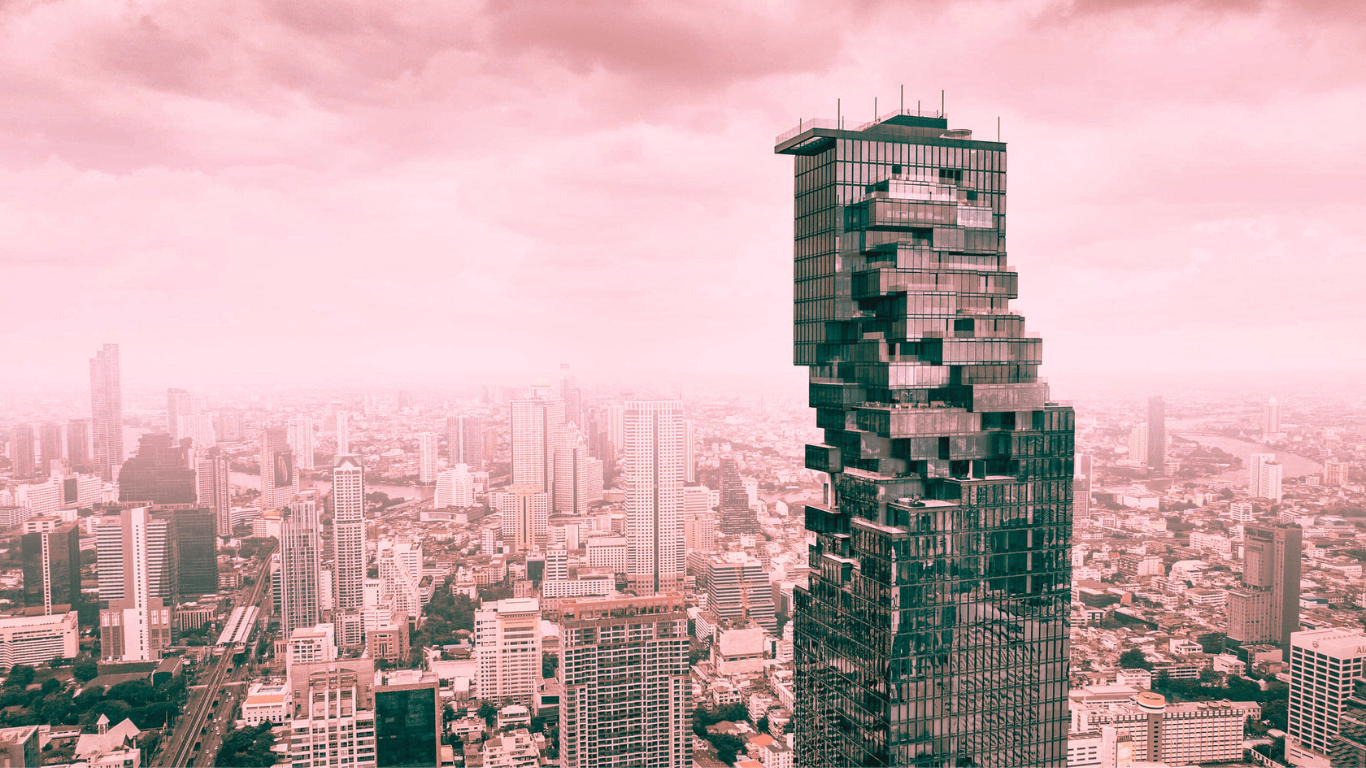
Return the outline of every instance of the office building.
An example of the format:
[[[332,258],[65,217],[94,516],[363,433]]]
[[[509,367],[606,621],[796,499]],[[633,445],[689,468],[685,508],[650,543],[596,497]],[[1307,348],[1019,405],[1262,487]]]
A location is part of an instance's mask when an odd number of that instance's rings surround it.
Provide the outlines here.
[[[1132,428],[1129,435],[1128,452],[1129,460],[1144,466],[1148,466],[1149,432],[1148,424],[1139,424]]]
[[[332,471],[332,491],[334,542],[336,562],[333,572],[335,578],[336,608],[343,611],[358,610],[364,606],[363,586],[366,574],[365,519],[365,484],[363,464],[358,456],[342,456],[337,458]],[[337,634],[343,645],[349,645],[348,638],[341,631]]]
[[[562,399],[551,397],[549,387],[542,384],[532,386],[526,398],[513,401],[511,410],[512,483],[516,485],[534,485],[543,491],[553,494],[555,453],[563,445],[565,430],[564,403]]]
[[[541,613],[538,601],[532,598],[516,598],[487,603],[475,613],[475,636],[474,657],[477,664],[479,698],[499,705],[520,704],[528,707],[533,704],[542,678],[542,652],[540,626]]]
[[[513,485],[499,491],[489,492],[490,507],[500,513],[503,541],[519,552],[542,548],[548,543],[549,494],[536,484]]]
[[[1278,505],[1282,500],[1282,466],[1276,459],[1275,454],[1263,453],[1249,456],[1249,493],[1252,497],[1267,499]]]
[[[319,540],[320,521],[315,490],[300,494],[293,504],[282,510],[280,545],[280,636],[290,638],[296,629],[318,626],[321,619],[321,548]]]
[[[728,456],[721,459],[720,494],[720,501],[718,509],[718,527],[722,534],[736,536],[746,534],[758,535],[761,531],[756,512],[750,505],[749,494],[739,473],[734,458]]]
[[[287,637],[286,662],[287,670],[303,664],[315,664],[334,661],[339,657],[335,637],[335,627],[330,624],[321,624],[294,627],[288,632],[284,631],[282,622],[281,636]]]
[[[294,707],[293,717],[277,730],[277,742],[285,745],[285,755],[293,764],[315,768],[377,768],[373,681],[373,662],[368,659],[349,659],[316,664],[300,665],[290,671],[291,695]]]
[[[54,519],[52,526],[44,526],[48,530],[36,530],[22,534],[21,543],[25,605],[29,612],[49,615],[74,610],[81,601],[81,564],[79,528],[75,523],[63,523]]]
[[[586,555],[589,568],[597,569],[605,569],[617,574],[626,574],[628,569],[628,553],[629,547],[627,539],[620,536],[612,535],[589,538],[586,543]]]
[[[24,423],[19,423],[12,426],[10,430],[10,448],[9,455],[11,462],[11,476],[15,479],[27,479],[35,477],[38,473],[38,461],[35,443],[35,434],[32,425]]]
[[[119,359],[119,348],[117,344],[105,344],[90,361],[92,410],[91,429],[93,456],[96,473],[107,482],[117,481],[116,475],[124,460],[121,379]]]
[[[621,405],[610,405],[607,409],[607,437],[614,453],[619,454],[624,450],[625,442],[625,407]]]
[[[374,688],[377,768],[422,768],[439,765],[442,723],[439,682],[435,675],[414,670],[386,672],[383,683]]]
[[[1239,588],[1227,591],[1227,604],[1229,619],[1228,637],[1240,645],[1273,644],[1280,646],[1286,654],[1291,635],[1299,630],[1302,541],[1302,529],[1297,526],[1268,527],[1249,523],[1243,526],[1243,572]]]
[[[184,435],[183,418],[197,413],[195,399],[191,393],[185,390],[176,388],[167,388],[167,432],[177,444]]]
[[[571,372],[569,363],[561,363],[559,372],[560,378],[558,390],[558,397],[565,402],[565,425],[572,424],[582,427],[584,423],[584,416],[581,391],[578,387],[577,380]]]
[[[227,453],[216,448],[211,448],[197,461],[197,503],[202,507],[209,509],[214,516],[216,536],[230,537],[232,533],[231,504],[232,499],[231,480],[231,459]]]
[[[140,437],[136,455],[125,461],[119,475],[119,497],[121,502],[141,504],[195,504],[198,498],[197,468],[192,464],[193,451],[188,441],[174,442],[168,433],[146,433]]]
[[[560,755],[564,768],[610,768],[621,765],[624,755],[635,765],[663,768],[689,768],[692,764],[692,748],[688,620],[685,599],[679,594],[629,598],[585,598],[565,600],[561,606],[561,662],[557,675],[562,691],[559,719]]]
[[[710,552],[716,550],[716,516],[708,510],[700,512],[685,512],[683,519],[683,534],[685,551],[690,553],[695,551]]]
[[[42,759],[40,755],[40,727],[36,725],[0,728],[0,764],[17,768],[28,768],[42,765]]]
[[[1292,633],[1290,644],[1290,686],[1285,753],[1291,765],[1313,764],[1327,754],[1334,737],[1338,735],[1342,714],[1357,681],[1363,679],[1363,666],[1366,662],[1366,636],[1358,629],[1323,629]]]
[[[259,459],[261,484],[260,503],[262,510],[278,509],[291,503],[298,490],[298,480],[296,472],[295,457],[288,443],[288,433],[286,428],[266,427],[261,430]]]
[[[101,524],[97,530],[97,550],[102,601],[108,599],[108,607],[100,611],[100,646],[103,659],[127,661],[147,661],[159,659],[162,651],[171,644],[172,582],[173,549],[169,521],[154,519],[147,508],[123,509],[117,520]],[[106,597],[106,568],[110,589]]]
[[[467,508],[474,505],[474,480],[466,464],[460,463],[449,469],[440,472],[437,478],[433,505],[433,509],[443,509],[449,507]]]
[[[699,552],[690,556],[690,566],[695,559],[697,565],[691,568],[697,580],[697,590],[707,596],[707,608],[720,620],[738,628],[750,623],[759,625],[772,634],[778,634],[773,591],[768,574],[754,556],[746,552],[729,552],[712,555]]]
[[[1149,764],[1184,765],[1242,761],[1245,721],[1261,717],[1261,707],[1255,702],[1195,702],[1169,703],[1163,695],[1122,685],[1085,687],[1071,693],[1072,738],[1090,733],[1099,736],[1107,729],[1114,730],[1111,739],[1098,745],[1096,766],[1119,766],[1115,758],[1121,743],[1127,743],[1130,760]]]
[[[559,514],[578,515],[588,514],[590,504],[601,501],[602,463],[591,456],[587,443],[576,425],[570,424],[566,429],[563,445],[555,452],[554,511]]]
[[[628,542],[628,584],[638,594],[682,591],[685,562],[682,534],[681,504],[682,484],[682,402],[671,401],[633,401],[625,404],[625,433],[626,527]]]
[[[1159,395],[1150,397],[1148,403],[1148,465],[1154,474],[1163,474],[1165,470],[1167,450],[1167,438],[1165,422],[1165,406],[1163,398]]]
[[[794,589],[794,763],[804,766],[960,764],[1057,765],[1066,761],[1068,633],[1075,413],[1053,401],[1038,376],[1042,341],[1024,333],[1023,317],[1007,308],[1018,286],[1005,254],[1005,144],[985,141],[918,113],[899,112],[856,130],[805,124],[780,138],[774,151],[795,156],[795,363],[810,368],[809,398],[825,440],[806,447],[806,467],[830,475],[828,502],[805,507],[806,526],[812,533],[810,587]]]
[[[90,419],[75,419],[67,422],[66,446],[68,463],[73,471],[82,472],[89,471],[91,467]]]
[[[1268,401],[1264,409],[1262,424],[1263,439],[1268,440],[1277,435],[1281,432],[1280,417],[1280,408],[1275,397],[1271,397]]]
[[[477,417],[469,416],[453,416],[447,418],[446,426],[448,446],[448,456],[451,465],[464,464],[475,470],[484,469],[483,432],[481,420]]]
[[[315,466],[315,440],[313,419],[308,417],[297,417],[289,420],[287,428],[287,443],[295,459],[296,468],[302,470],[313,470]]]
[[[378,549],[377,564],[381,590],[381,601],[391,601],[395,610],[410,619],[417,619],[422,614],[422,601],[420,588],[423,560],[421,543],[405,536],[392,540],[381,540]]]
[[[438,435],[433,432],[422,432],[417,434],[418,452],[418,481],[423,484],[431,484],[436,482],[438,467],[438,450],[439,444]]]
[[[55,658],[74,658],[79,654],[77,613],[73,610],[38,616],[0,616],[0,664],[7,668],[22,664],[36,667],[45,666]]]
[[[63,438],[62,427],[58,424],[49,422],[41,425],[39,429],[39,440],[41,451],[38,468],[38,476],[43,477],[48,477],[55,473],[59,474],[63,473],[65,458],[63,447]]]
[[[1075,459],[1074,490],[1074,517],[1081,518],[1089,517],[1092,489],[1093,457],[1088,454],[1078,454]]]
[[[1348,462],[1329,459],[1324,462],[1322,474],[1322,484],[1326,486],[1341,486],[1346,485],[1349,481],[1349,472],[1350,466]]]
[[[174,593],[177,597],[216,593],[218,589],[217,540],[217,518],[212,509],[195,506],[184,508],[175,508],[153,514],[170,518],[175,545],[175,570],[176,582]]]
[[[335,430],[336,440],[335,457],[351,455],[350,438],[351,427],[350,420],[350,413],[346,411],[340,411],[335,416]]]

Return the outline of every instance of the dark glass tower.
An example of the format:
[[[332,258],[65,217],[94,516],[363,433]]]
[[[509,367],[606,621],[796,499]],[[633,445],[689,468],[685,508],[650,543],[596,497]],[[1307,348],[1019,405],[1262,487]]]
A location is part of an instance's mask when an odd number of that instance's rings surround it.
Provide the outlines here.
[[[756,512],[750,508],[748,494],[733,458],[723,457],[720,463],[720,496],[718,510],[718,526],[725,535],[759,534],[761,531]]]
[[[1164,474],[1166,459],[1166,447],[1165,406],[1163,398],[1159,395],[1150,397],[1148,403],[1148,464],[1153,473],[1159,475]]]
[[[806,507],[806,528],[818,534],[810,552],[811,584],[794,595],[795,763],[802,766],[1063,765],[1066,761],[1070,563],[1074,419],[1072,408],[1052,402],[1038,375],[1042,342],[1024,334],[1023,318],[1008,309],[1017,284],[1005,252],[1005,144],[975,140],[937,115],[898,113],[854,130],[828,121],[802,125],[778,139],[775,151],[795,158],[795,363],[810,367],[810,396],[825,442],[807,446],[807,466],[831,478],[827,505]]]

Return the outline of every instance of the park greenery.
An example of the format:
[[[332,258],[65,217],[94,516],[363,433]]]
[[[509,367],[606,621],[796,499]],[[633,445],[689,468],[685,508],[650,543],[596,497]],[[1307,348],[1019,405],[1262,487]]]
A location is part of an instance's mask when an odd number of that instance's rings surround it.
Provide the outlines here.
[[[148,679],[123,681],[109,687],[84,685],[99,672],[95,663],[84,659],[72,666],[72,677],[81,687],[79,695],[73,696],[73,687],[56,676],[48,676],[38,685],[33,684],[38,672],[31,666],[17,665],[11,669],[0,692],[0,727],[47,724],[54,725],[78,725],[91,728],[102,714],[115,724],[129,717],[140,730],[160,727],[174,721],[187,699],[186,680],[182,674],[154,687]]]
[[[276,763],[277,755],[271,751],[274,741],[272,730],[272,723],[267,722],[254,727],[236,729],[225,736],[215,759],[214,765],[238,768],[268,768]]]

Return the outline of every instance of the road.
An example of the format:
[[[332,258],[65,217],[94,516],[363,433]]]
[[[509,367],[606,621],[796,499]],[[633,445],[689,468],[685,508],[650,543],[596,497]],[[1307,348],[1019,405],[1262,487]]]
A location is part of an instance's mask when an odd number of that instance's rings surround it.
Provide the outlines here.
[[[234,648],[226,648],[208,673],[198,697],[190,702],[185,712],[178,721],[170,740],[161,751],[155,765],[167,768],[193,765],[197,762],[211,766],[218,743],[226,732],[222,730],[231,716],[238,694],[219,697],[224,684],[240,680],[245,671],[241,669],[233,670]],[[263,597],[265,587],[269,582],[270,553],[264,553],[249,599],[237,605],[259,605]],[[214,753],[203,747],[195,754],[195,744],[201,741],[201,735],[214,745]],[[214,715],[214,733],[211,738],[206,729],[205,720],[210,715]],[[227,716],[218,714],[227,707]]]

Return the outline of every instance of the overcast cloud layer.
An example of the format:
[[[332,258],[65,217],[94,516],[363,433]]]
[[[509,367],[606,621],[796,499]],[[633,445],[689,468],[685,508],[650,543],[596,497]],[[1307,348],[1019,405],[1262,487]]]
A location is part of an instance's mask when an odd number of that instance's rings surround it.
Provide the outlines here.
[[[906,97],[935,103],[945,88],[951,123],[994,139],[998,115],[1011,151],[1010,248],[1031,330],[1045,336],[1045,372],[1363,368],[1366,362],[1362,213],[1366,199],[1366,20],[1359,3],[1157,2],[751,3],[214,1],[8,0],[0,8],[0,387],[83,382],[87,357],[104,341],[121,343],[126,379],[155,386],[232,382],[386,382],[496,372],[531,375],[571,361],[585,378],[729,376],[771,380],[791,375],[791,159],[772,155],[773,137],[803,118],[834,115],[836,97],[858,122]]]

